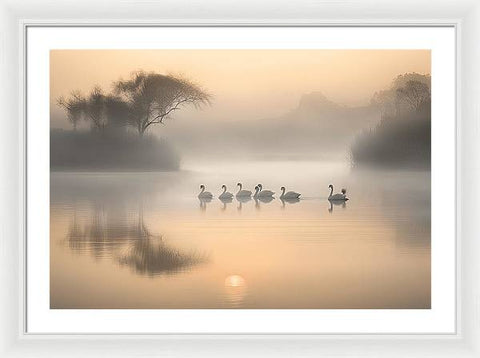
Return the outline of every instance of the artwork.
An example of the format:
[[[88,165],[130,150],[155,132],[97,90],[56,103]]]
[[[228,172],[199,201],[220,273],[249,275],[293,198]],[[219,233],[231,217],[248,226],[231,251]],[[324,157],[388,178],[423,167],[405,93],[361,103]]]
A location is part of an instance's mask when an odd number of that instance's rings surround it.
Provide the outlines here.
[[[431,303],[431,54],[429,50],[211,49],[165,50],[51,50],[50,58],[50,309],[430,309]]]

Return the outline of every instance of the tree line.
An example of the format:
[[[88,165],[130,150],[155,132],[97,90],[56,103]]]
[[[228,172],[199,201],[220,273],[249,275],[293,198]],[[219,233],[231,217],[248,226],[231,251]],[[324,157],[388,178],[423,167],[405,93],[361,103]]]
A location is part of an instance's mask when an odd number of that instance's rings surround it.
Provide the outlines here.
[[[384,117],[401,115],[411,111],[418,112],[423,111],[430,108],[431,98],[431,75],[423,75],[416,73],[407,73],[402,75],[397,76],[393,81],[390,88],[375,93],[371,100],[371,104],[380,108]]]
[[[188,105],[192,105],[196,108],[210,104],[212,96],[198,85],[186,78],[173,75],[166,75],[150,72],[139,71],[133,73],[128,80],[120,79],[112,84],[113,91],[106,94],[101,87],[96,86],[85,96],[79,91],[74,91],[67,97],[63,96],[57,99],[57,105],[66,110],[67,116],[75,131],[81,121],[89,122],[93,131],[103,132],[111,128],[121,128],[130,127],[137,131],[140,137],[144,136],[148,129],[157,124],[164,124],[166,120],[172,116],[174,112]]]
[[[431,154],[431,75],[423,75],[415,73],[408,73],[396,77],[389,89],[375,93],[372,99],[371,104],[381,109],[382,113],[382,120],[373,128],[365,130],[358,135],[351,148],[351,157],[353,166],[368,165],[395,168],[419,168],[426,169],[430,168]]]

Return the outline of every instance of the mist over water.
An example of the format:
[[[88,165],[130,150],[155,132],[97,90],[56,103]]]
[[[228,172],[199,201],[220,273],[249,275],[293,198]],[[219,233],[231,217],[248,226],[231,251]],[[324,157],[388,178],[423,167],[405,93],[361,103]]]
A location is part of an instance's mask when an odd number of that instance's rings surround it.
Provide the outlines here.
[[[431,134],[430,50],[195,50],[57,50],[51,52],[50,209],[50,308],[122,308],[141,309],[184,308],[324,309],[431,308],[430,194]],[[235,195],[238,182],[253,193],[258,184],[275,193],[273,197],[219,199],[224,184]],[[348,202],[328,201],[331,183],[336,194],[347,188]],[[301,193],[300,199],[280,200],[281,188]],[[214,197],[199,201],[200,184]]]
[[[351,171],[348,162],[304,161],[218,161],[200,162],[186,158],[182,163],[182,171],[157,173],[83,173],[51,172],[51,308],[415,308],[430,308],[430,171],[389,171],[371,170]],[[218,199],[223,183],[233,193],[237,192],[236,182],[242,182],[245,189],[252,190],[257,183],[277,193],[272,201],[248,200],[223,202]],[[335,192],[346,186],[350,201],[338,204],[328,202],[329,184],[335,184]],[[284,202],[278,199],[281,185],[302,194],[300,201]],[[211,202],[200,202],[197,197],[200,183],[215,195]]]

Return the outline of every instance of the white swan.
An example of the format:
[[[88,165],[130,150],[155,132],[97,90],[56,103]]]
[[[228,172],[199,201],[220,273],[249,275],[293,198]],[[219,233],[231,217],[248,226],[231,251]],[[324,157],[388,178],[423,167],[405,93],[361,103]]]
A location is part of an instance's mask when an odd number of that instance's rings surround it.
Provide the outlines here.
[[[200,186],[201,191],[198,196],[199,199],[211,199],[213,198],[213,194],[209,192],[205,191],[205,187],[202,183]]]
[[[255,194],[256,196],[257,197],[272,197],[275,193],[269,190],[263,190],[263,188],[262,184],[258,184],[256,188],[258,187],[258,191],[257,189]]]
[[[240,182],[236,185],[239,186],[239,190],[236,194],[236,197],[251,197],[252,193],[251,191],[247,190],[242,190],[242,185]]]
[[[328,200],[337,201],[345,201],[349,200],[346,196],[346,189],[342,189],[341,192],[342,193],[333,194],[333,186],[331,183],[329,186],[330,190],[330,194],[328,198]]]
[[[222,200],[228,200],[233,198],[233,194],[229,192],[226,191],[227,189],[226,185],[222,185],[223,192],[219,195],[219,199]]]
[[[282,186],[281,188],[282,194],[280,195],[280,199],[297,199],[299,198],[301,194],[293,191],[288,191],[290,192],[285,193],[286,188]]]
[[[274,200],[275,199],[271,196],[258,196],[259,192],[260,194],[260,189],[257,185],[255,188],[255,192],[256,191],[254,196],[255,206],[255,207],[258,211],[261,207],[260,202],[264,203],[268,203]]]

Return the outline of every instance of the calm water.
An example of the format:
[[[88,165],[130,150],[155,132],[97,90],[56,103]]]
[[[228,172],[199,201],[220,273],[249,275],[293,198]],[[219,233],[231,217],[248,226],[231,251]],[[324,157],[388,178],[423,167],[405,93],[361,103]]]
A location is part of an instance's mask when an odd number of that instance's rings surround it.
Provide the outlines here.
[[[351,172],[346,165],[314,162],[252,162],[246,163],[185,163],[183,171],[173,173],[51,173],[51,308],[430,308],[430,172]],[[268,202],[253,201],[223,203],[215,197],[211,202],[201,203],[197,198],[199,184],[203,184],[217,197],[223,183],[234,193],[239,180],[250,190],[259,182],[279,194],[281,185],[302,193],[302,200],[295,203],[282,202],[278,199]],[[335,193],[345,186],[351,200],[344,205],[331,205],[327,200],[329,183],[335,184]]]

